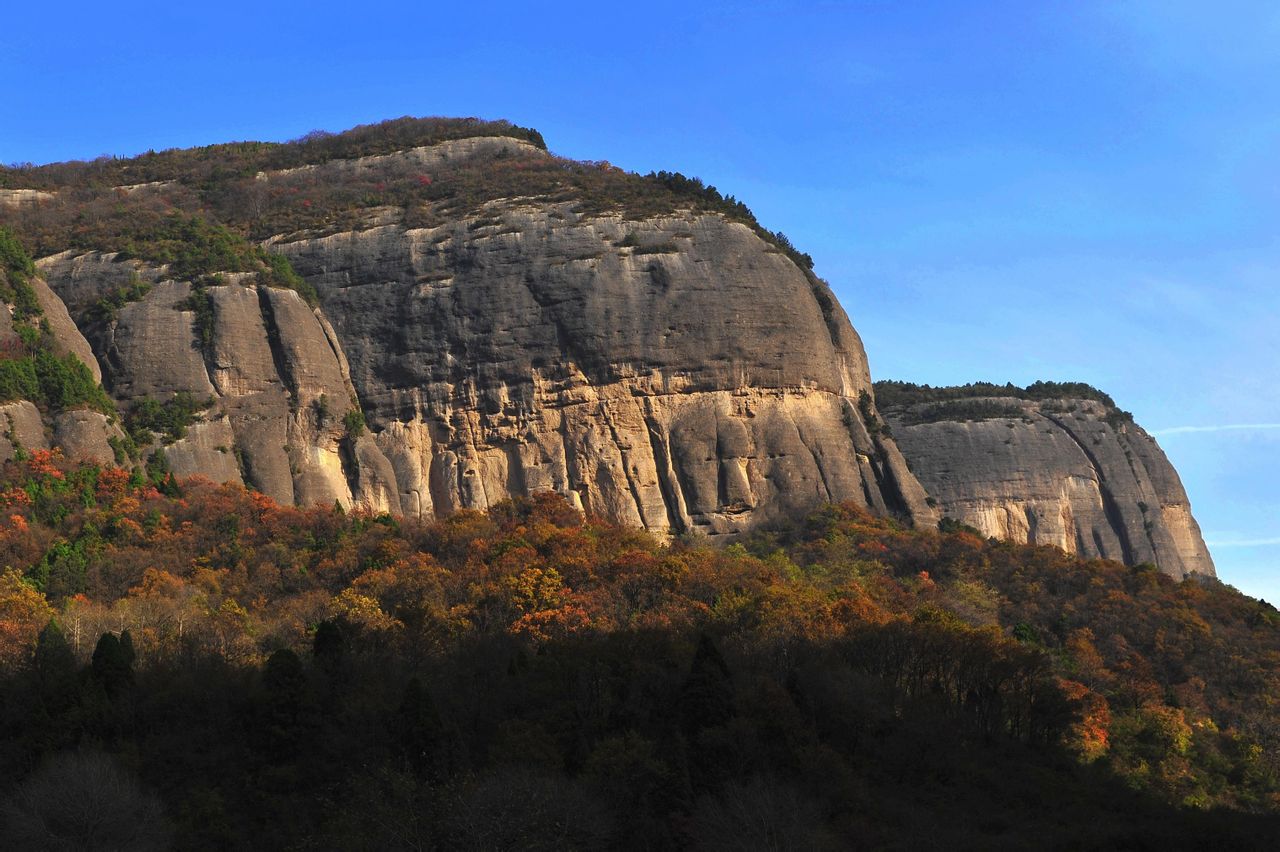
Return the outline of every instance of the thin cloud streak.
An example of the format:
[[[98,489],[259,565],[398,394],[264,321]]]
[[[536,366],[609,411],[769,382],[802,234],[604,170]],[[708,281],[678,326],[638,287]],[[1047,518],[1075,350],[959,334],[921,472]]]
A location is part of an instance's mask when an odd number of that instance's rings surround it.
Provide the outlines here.
[[[1248,547],[1271,546],[1280,545],[1280,537],[1271,537],[1269,538],[1245,539],[1212,541],[1214,540],[1206,541],[1206,545],[1212,548]]]
[[[1280,430],[1280,423],[1261,423],[1257,424],[1227,424],[1200,426],[1182,426],[1151,430],[1150,434],[1157,436],[1163,436],[1183,434],[1221,432],[1219,431],[1263,431]]]

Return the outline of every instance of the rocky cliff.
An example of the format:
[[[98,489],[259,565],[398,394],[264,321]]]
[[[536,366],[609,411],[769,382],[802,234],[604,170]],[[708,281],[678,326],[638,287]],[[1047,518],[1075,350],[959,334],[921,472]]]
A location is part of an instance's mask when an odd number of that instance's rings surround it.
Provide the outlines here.
[[[25,251],[6,233],[0,233],[0,462],[24,453],[58,447],[70,458],[97,463],[113,463],[117,454],[112,444],[123,436],[113,407],[99,385],[101,375],[92,349],[71,319],[64,304],[37,273]]]
[[[917,477],[942,514],[979,529],[983,534],[1013,541],[1055,545],[1073,554],[1118,560],[1128,564],[1151,563],[1177,578],[1193,573],[1214,576],[1214,567],[1178,476],[1154,439],[1106,397],[1095,392],[1089,398],[1053,396],[1054,389],[1042,386],[1030,394],[1022,388],[945,388],[903,393],[902,383],[880,384],[884,419]]]
[[[586,511],[659,530],[729,533],[830,500],[853,500],[876,509],[931,514],[891,442],[870,437],[857,408],[858,395],[871,389],[862,343],[828,291],[745,227],[714,215],[676,214],[642,220],[576,214],[570,205],[514,201],[488,205],[478,216],[432,228],[383,227],[273,244],[318,291],[351,366],[351,376],[378,445],[393,464],[402,511],[419,514],[488,505],[511,494],[550,488],[563,492]]]
[[[68,253],[43,260],[40,265],[67,295],[72,306],[86,312],[93,301],[131,281],[143,281],[145,292],[117,309],[106,321],[85,320],[85,327],[102,367],[105,385],[125,412],[149,401],[164,401],[183,393],[199,403],[199,412],[180,435],[157,444],[169,469],[177,476],[203,475],[214,480],[246,483],[279,501],[304,505],[358,505],[378,511],[400,512],[390,468],[369,434],[352,435],[344,423],[357,404],[341,348],[321,310],[308,305],[295,290],[258,285],[233,272],[219,277],[217,285],[169,279],[166,268],[101,253]]]
[[[0,171],[0,221],[38,251],[40,273],[53,289],[41,298],[61,349],[91,363],[131,429],[139,465],[154,453],[173,473],[246,483],[284,502],[361,507],[414,516],[439,515],[545,489],[557,490],[586,511],[665,533],[697,531],[724,538],[831,501],[849,501],[929,526],[947,513],[991,534],[1134,562],[1152,560],[1171,573],[1213,572],[1177,478],[1149,437],[1085,404],[1058,415],[1022,399],[1008,420],[926,418],[898,397],[883,429],[862,343],[826,284],[782,235],[770,233],[740,203],[679,174],[632,175],[601,163],[576,163],[548,154],[536,133],[500,123],[405,120],[285,145],[235,144],[116,160]],[[177,400],[185,414],[181,425],[153,415]]]
[[[65,250],[42,258],[39,267],[84,327],[107,388],[123,410],[184,394],[206,403],[182,436],[158,446],[174,473],[245,482],[286,503],[352,505],[422,516],[490,505],[509,496],[553,488],[586,511],[659,531],[730,535],[832,501],[847,501],[931,523],[937,518],[890,438],[867,431],[870,379],[862,344],[828,288],[765,233],[722,212],[673,200],[646,216],[608,208],[594,184],[523,196],[517,182],[466,190],[468,208],[460,209],[456,193],[425,217],[407,205],[373,205],[317,222],[263,239],[273,255],[286,257],[319,302],[310,307],[298,290],[263,285],[250,273],[213,269],[196,277],[172,264],[112,251]],[[531,168],[562,168],[551,155],[522,139],[483,137],[257,173],[252,188],[267,196],[411,175],[422,190],[519,159]],[[183,190],[160,180],[128,188],[121,195],[139,204]]]

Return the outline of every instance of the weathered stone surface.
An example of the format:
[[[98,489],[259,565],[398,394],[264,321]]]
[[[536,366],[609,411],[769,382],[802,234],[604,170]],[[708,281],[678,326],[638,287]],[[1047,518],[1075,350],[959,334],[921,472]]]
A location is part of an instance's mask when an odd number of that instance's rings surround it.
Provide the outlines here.
[[[0,189],[0,207],[5,207],[17,209],[38,207],[41,202],[50,200],[55,197],[53,193],[31,189]]]
[[[747,228],[713,215],[677,215],[644,221],[579,217],[564,207],[512,203],[446,227],[414,230],[387,227],[273,244],[318,288],[376,440],[393,468],[402,512],[421,515],[484,507],[510,496],[554,488],[589,512],[662,531],[705,530],[712,534],[735,533],[835,499],[932,518],[918,483],[867,436],[854,401],[871,386],[862,345],[825,285],[809,277]]]
[[[65,305],[42,278],[38,276],[31,280],[31,284],[43,313],[43,318],[48,322],[54,343],[54,351],[59,355],[73,354],[88,366],[96,382],[101,382],[102,377],[100,368],[92,348],[70,316]]]
[[[107,327],[100,341],[96,341],[108,389],[118,400],[136,400],[146,398],[165,399],[178,392],[188,392],[201,400],[214,394],[195,330],[195,312],[185,307],[192,290],[188,282],[164,281],[155,286],[145,299],[125,305],[119,310],[117,320]]]
[[[6,461],[12,459],[19,448],[29,452],[35,450],[46,449],[50,447],[40,413],[36,406],[28,401],[23,400],[0,404],[0,460]]]
[[[102,465],[116,464],[115,452],[108,438],[122,438],[124,433],[101,412],[81,409],[61,412],[53,418],[53,444],[61,448],[66,457],[73,460],[87,461]]]
[[[964,422],[950,420],[910,424],[901,409],[884,412],[899,445],[925,489],[937,501],[940,512],[977,528],[985,534],[1014,541],[1051,544],[1082,556],[1110,558],[1132,564],[1150,561],[1177,578],[1193,572],[1213,576],[1214,568],[1178,476],[1152,437],[1135,424],[1115,417],[1101,402],[1067,399],[1046,404],[1002,398],[1000,404],[1022,408],[1023,416]]]
[[[226,418],[246,481],[279,500],[305,504],[338,502],[426,517],[548,488],[562,492],[586,511],[661,531],[733,534],[835,499],[932,522],[937,518],[890,439],[868,434],[856,401],[871,386],[862,344],[828,288],[744,226],[710,214],[679,213],[633,222],[616,215],[580,216],[572,203],[510,200],[434,229],[386,225],[324,236],[292,235],[269,239],[322,294],[323,314],[289,291],[261,289],[238,282],[207,289],[213,315],[209,345],[201,347],[187,303],[190,284],[165,280],[165,269],[98,253],[45,257],[40,265],[76,317],[136,275],[156,287],[91,335],[112,393],[125,404],[182,391],[215,400],[205,419]],[[303,167],[325,182],[356,178],[391,161],[426,172],[463,158],[538,149],[512,139],[472,139],[378,157]],[[165,450],[176,470],[215,464],[217,478],[232,478],[227,464],[180,442]],[[357,440],[345,435],[342,419],[357,398],[371,430]]]
[[[180,392],[211,403],[185,438],[161,449],[177,475],[201,474],[217,481],[246,481],[282,503],[352,505],[351,481],[358,481],[371,506],[391,506],[386,485],[373,470],[363,477],[348,468],[343,451],[343,417],[352,407],[353,389],[336,343],[316,312],[292,291],[256,287],[235,274],[223,277],[231,283],[205,288],[210,309],[208,346],[202,342],[189,282],[161,280],[162,268],[116,263],[109,254],[82,258],[59,257],[42,265],[87,306],[136,274],[158,283],[141,299],[121,307],[114,320],[94,328],[94,339],[106,367],[105,384],[126,409],[145,399],[165,400]],[[389,467],[375,446],[347,454],[353,466],[362,459],[374,466]]]
[[[124,287],[137,275],[144,280],[154,283],[165,278],[162,267],[148,267],[136,260],[119,260],[117,253],[66,251],[37,260],[37,268],[63,302],[71,317],[78,322],[84,319],[86,311],[106,294]]]
[[[479,136],[441,142],[435,145],[416,147],[389,154],[334,160],[266,173],[259,177],[283,176],[308,173],[326,182],[338,182],[365,177],[377,173],[389,164],[406,164],[418,170],[428,171],[454,161],[505,153],[542,153],[540,149],[526,141],[508,137],[489,137]]]
[[[48,421],[32,401],[16,400],[0,405],[0,431],[4,432],[0,444],[0,458],[13,458],[19,446],[27,451],[50,448],[50,433],[53,446],[59,447],[68,458],[106,464],[115,463],[115,453],[107,440],[111,437],[122,437],[122,432],[107,416],[97,411],[71,410],[58,412]],[[28,280],[42,313],[41,324],[47,324],[54,354],[72,355],[85,363],[96,379],[100,381],[100,371],[93,350],[70,316],[64,304],[43,279],[37,275]],[[22,354],[25,350],[15,329],[11,304],[0,304],[0,344],[14,354]]]
[[[404,514],[398,490],[395,470],[372,437],[366,434],[355,440],[354,447],[356,478],[352,488],[355,504],[380,512],[385,512],[397,515]]]
[[[15,345],[19,339],[14,326],[12,310],[8,305],[0,305],[0,345],[11,346]]]
[[[235,453],[235,436],[226,417],[203,422],[189,426],[184,437],[165,448],[165,458],[173,474],[180,478],[199,475],[217,482],[233,482],[239,484],[243,483]]]
[[[934,524],[942,511],[1000,537],[1049,543],[1083,554],[1157,563],[1172,574],[1213,571],[1176,475],[1148,435],[1085,405],[1059,418],[1026,403],[1026,420],[894,425],[895,438],[865,422],[860,396],[872,390],[863,346],[829,289],[743,225],[689,210],[635,221],[611,214],[583,215],[574,202],[511,197],[434,228],[405,228],[396,208],[369,209],[354,230],[276,235],[266,246],[286,256],[322,297],[317,311],[291,291],[260,288],[236,277],[206,291],[212,308],[207,346],[198,341],[188,283],[168,280],[167,269],[102,253],[62,253],[38,263],[75,318],[136,275],[156,286],[89,334],[110,391],[124,404],[185,391],[214,403],[186,438],[164,449],[174,471],[244,481],[284,502],[351,505],[426,517],[546,489],[560,491],[583,510],[662,531],[730,536],[836,499]],[[467,157],[516,152],[540,156],[527,142],[475,138],[388,155],[305,166],[301,178],[332,182],[367,178],[387,166],[430,173]],[[363,409],[369,432],[349,436],[342,420],[355,403]],[[265,188],[282,173],[260,175]]]

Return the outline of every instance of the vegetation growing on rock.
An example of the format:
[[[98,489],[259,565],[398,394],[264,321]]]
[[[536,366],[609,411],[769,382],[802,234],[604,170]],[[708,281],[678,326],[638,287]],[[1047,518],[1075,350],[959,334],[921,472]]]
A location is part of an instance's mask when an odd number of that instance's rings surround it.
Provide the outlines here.
[[[82,361],[72,354],[58,356],[46,348],[41,348],[31,354],[15,358],[0,359],[0,402],[26,399],[36,403],[54,412],[75,408],[86,407],[108,414],[115,413],[114,405]]]
[[[970,399],[978,397],[1003,397],[1030,400],[1080,399],[1097,401],[1110,408],[1115,408],[1115,402],[1108,394],[1086,383],[1069,382],[1037,381],[1023,388],[1010,383],[1002,385],[986,382],[975,382],[957,386],[933,386],[902,381],[882,380],[874,383],[877,404],[884,407],[895,407],[915,404]]]
[[[287,143],[236,142],[158,152],[150,151],[134,158],[104,157],[89,162],[75,161],[45,165],[21,164],[0,168],[0,187],[55,190],[71,186],[98,187],[134,186],[175,180],[192,186],[213,187],[233,178],[252,177],[262,171],[285,169],[335,160],[387,154],[446,141],[477,137],[507,137],[523,140],[545,149],[540,133],[502,121],[485,121],[477,119],[403,118],[359,126],[339,134],[316,131]]]
[[[54,412],[80,407],[88,407],[107,413],[114,413],[114,405],[86,365],[73,354],[56,355],[51,330],[30,280],[35,274],[34,264],[20,241],[8,230],[0,227],[0,298],[12,305],[12,326],[17,339],[0,351],[0,402],[27,399]]]
[[[146,399],[136,404],[129,412],[125,420],[129,436],[138,446],[150,443],[152,433],[160,434],[167,444],[185,438],[187,428],[198,420],[200,412],[210,407],[214,400],[198,401],[189,392],[179,392],[167,400]]]
[[[35,275],[34,263],[19,240],[12,232],[4,228],[0,228],[0,298],[14,306],[14,319],[18,321],[28,320],[39,315],[40,309],[38,301],[29,279]]]
[[[1107,408],[1106,420],[1112,427],[1133,422],[1133,414],[1117,407],[1111,396],[1087,383],[1040,381],[1021,387],[1008,383],[1002,385],[986,382],[976,382],[958,386],[936,387],[902,381],[883,380],[874,383],[877,404],[885,409],[894,409],[895,419],[909,425],[950,420],[967,421],[1025,417],[1026,413],[1019,405],[999,402],[1000,398],[1041,401],[1040,413],[1050,415],[1060,413],[1061,400],[1090,400],[1100,403]]]
[[[1022,420],[1027,414],[1019,405],[985,399],[957,399],[909,408],[896,412],[897,421],[907,425],[944,421],[967,421],[1001,419],[1008,419]]]
[[[398,208],[398,219],[410,227],[429,226],[479,211],[486,203],[514,197],[567,203],[581,214],[619,213],[634,220],[683,210],[718,213],[746,225],[805,270],[812,270],[813,258],[795,248],[783,234],[765,229],[745,204],[696,178],[665,170],[641,176],[602,162],[581,162],[549,155],[538,132],[503,122],[407,118],[357,128],[338,134],[313,134],[290,143],[234,143],[146,154],[135,158],[0,169],[0,186],[57,190],[55,197],[24,213],[15,226],[41,257],[70,248],[123,251],[124,255],[173,264],[173,274],[185,277],[213,271],[255,271],[263,260],[244,242],[304,230],[332,231],[356,227],[373,209]],[[508,138],[531,143],[527,149],[500,148],[447,162],[426,172],[411,158],[387,158],[335,181],[327,178],[323,166],[336,161],[387,154],[469,138]]]
[[[115,320],[120,309],[130,303],[144,299],[153,287],[152,283],[143,280],[135,272],[126,284],[116,288],[99,299],[89,310],[86,318],[91,321],[103,321],[110,322]]]

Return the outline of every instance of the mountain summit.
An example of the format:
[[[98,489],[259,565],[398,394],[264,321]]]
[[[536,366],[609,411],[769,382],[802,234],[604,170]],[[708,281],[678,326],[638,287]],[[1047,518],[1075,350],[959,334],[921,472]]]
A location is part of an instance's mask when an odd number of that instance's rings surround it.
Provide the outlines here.
[[[829,288],[785,236],[766,230],[742,203],[679,173],[636,174],[553,156],[537,132],[500,121],[401,119],[284,144],[236,143],[117,159],[0,170],[0,220],[37,259],[20,277],[39,297],[51,354],[82,359],[110,396],[92,404],[52,404],[19,387],[6,392],[11,447],[59,444],[69,453],[249,485],[284,503],[352,506],[421,517],[490,506],[508,497],[554,489],[584,511],[672,535],[697,531],[724,540],[830,502],[847,502],[930,527],[949,514],[990,534],[1131,562],[1154,561],[1173,575],[1214,572],[1176,475],[1152,440],[1133,425],[1071,426],[1037,403],[1001,401],[1002,413],[973,422],[961,411],[922,413],[938,400],[898,398],[882,416],[861,341]],[[1076,411],[1104,423],[1106,407]],[[9,299],[19,320],[23,290]]]

